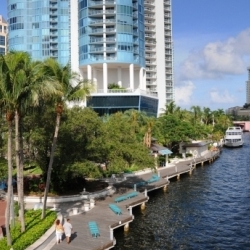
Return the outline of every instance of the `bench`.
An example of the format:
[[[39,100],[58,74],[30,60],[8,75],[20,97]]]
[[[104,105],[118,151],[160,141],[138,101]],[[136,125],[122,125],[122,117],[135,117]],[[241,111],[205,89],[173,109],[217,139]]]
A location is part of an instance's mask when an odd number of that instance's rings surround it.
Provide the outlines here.
[[[94,236],[96,239],[99,235],[100,237],[100,234],[98,226],[96,222],[94,221],[90,221],[89,223],[88,221],[88,226],[91,234],[93,238]]]
[[[126,195],[127,199],[135,197],[138,195],[138,192],[132,192],[130,193],[129,193]]]
[[[148,185],[149,184],[154,182],[159,181],[160,177],[154,174],[149,180],[147,180]]]
[[[125,196],[120,196],[116,198],[113,200],[117,203],[125,200],[128,198]]]
[[[117,205],[113,204],[109,204],[109,207],[115,214],[120,215],[122,214],[122,211],[121,210]]]

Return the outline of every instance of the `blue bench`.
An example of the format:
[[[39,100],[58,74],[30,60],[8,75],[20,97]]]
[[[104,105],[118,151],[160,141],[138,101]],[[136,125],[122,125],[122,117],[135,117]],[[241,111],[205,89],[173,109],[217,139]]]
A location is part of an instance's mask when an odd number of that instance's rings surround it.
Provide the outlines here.
[[[155,174],[153,175],[152,176],[149,180],[147,180],[148,185],[149,184],[157,181],[159,181],[160,177]]]
[[[125,200],[128,198],[125,196],[120,196],[116,198],[113,200],[117,203]]]
[[[92,221],[88,222],[89,229],[92,236],[93,237],[98,238],[96,237],[100,236],[100,234],[98,226],[96,222],[95,221]]]
[[[127,199],[135,197],[138,195],[138,192],[134,191],[134,192],[129,193],[126,195]]]
[[[109,207],[115,214],[120,215],[122,214],[122,211],[121,210],[117,205],[113,204],[109,204]]]

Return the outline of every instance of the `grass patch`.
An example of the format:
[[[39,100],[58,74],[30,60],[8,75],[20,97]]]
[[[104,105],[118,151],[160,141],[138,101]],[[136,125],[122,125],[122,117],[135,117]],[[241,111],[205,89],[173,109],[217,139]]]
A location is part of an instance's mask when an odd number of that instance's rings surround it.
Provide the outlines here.
[[[29,210],[25,213],[26,231],[22,233],[21,232],[21,226],[19,222],[17,222],[17,225],[13,228],[11,228],[12,246],[13,250],[24,250],[29,246],[33,244],[36,241],[52,226],[55,221],[57,217],[56,212],[54,211],[47,210],[46,212],[46,216],[42,221],[41,218],[41,214],[42,210]],[[7,246],[7,241],[6,237],[0,240],[0,249],[3,250],[9,250],[10,248],[11,247]]]

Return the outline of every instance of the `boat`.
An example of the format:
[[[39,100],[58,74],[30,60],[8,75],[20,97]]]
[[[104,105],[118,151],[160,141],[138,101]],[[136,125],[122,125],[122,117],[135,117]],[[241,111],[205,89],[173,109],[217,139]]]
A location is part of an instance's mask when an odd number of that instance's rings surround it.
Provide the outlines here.
[[[228,129],[226,131],[224,138],[224,146],[229,147],[239,147],[243,146],[244,143],[243,138],[243,131],[241,127],[228,127]]]

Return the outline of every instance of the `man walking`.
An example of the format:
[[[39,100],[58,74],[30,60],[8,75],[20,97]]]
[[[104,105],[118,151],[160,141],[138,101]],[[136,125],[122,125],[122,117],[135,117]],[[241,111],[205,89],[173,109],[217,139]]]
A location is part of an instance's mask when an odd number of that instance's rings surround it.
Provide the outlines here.
[[[70,220],[68,217],[67,220],[64,224],[63,226],[67,242],[69,244],[71,239],[71,235],[73,230],[73,228],[70,222]]]

